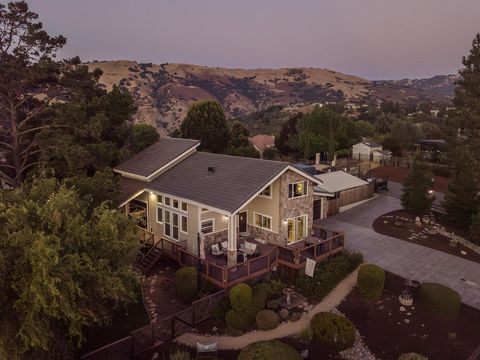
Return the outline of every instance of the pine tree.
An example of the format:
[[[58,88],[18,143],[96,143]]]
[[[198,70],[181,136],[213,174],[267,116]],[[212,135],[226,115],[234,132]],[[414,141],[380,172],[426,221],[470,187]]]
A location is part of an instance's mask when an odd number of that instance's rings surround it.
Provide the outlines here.
[[[473,150],[477,159],[480,158],[480,34],[477,34],[472,43],[472,48],[469,55],[463,58],[464,68],[459,71],[460,78],[457,82],[457,86],[455,90],[455,94],[454,103],[459,112],[460,117],[459,122],[454,123],[462,127],[468,137],[469,143],[473,146]]]
[[[427,214],[430,212],[431,206],[434,200],[434,197],[430,195],[429,191],[432,188],[433,182],[427,168],[424,164],[420,163],[415,160],[412,165],[411,171],[404,181],[403,184],[403,192],[401,196],[401,202],[404,209],[413,214],[419,216]]]
[[[465,146],[455,148],[451,155],[453,171],[453,177],[449,183],[448,187],[448,191],[442,204],[446,211],[448,221],[453,225],[460,228],[468,228],[472,223],[473,217],[477,214],[480,203],[480,199],[478,195],[478,180],[476,168],[476,162],[471,151]]]

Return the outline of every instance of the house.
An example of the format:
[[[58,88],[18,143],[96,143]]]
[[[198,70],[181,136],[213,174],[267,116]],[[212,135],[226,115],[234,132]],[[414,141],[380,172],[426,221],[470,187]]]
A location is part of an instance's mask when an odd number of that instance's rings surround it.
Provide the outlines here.
[[[392,152],[389,150],[376,150],[372,152],[372,161],[375,162],[380,163],[386,160],[391,160],[392,158]]]
[[[438,162],[441,158],[446,156],[446,150],[447,144],[444,139],[426,139],[424,140],[420,140],[415,144],[417,153],[421,156],[423,160],[434,162]]]
[[[249,141],[252,145],[261,155],[263,158],[263,153],[267,148],[271,148],[275,146],[275,137],[272,135],[267,135],[259,134],[261,135],[256,135],[252,137],[249,137]]]
[[[382,151],[382,145],[376,143],[363,141],[359,143],[352,146],[352,157],[353,159],[362,160],[369,161],[367,160],[372,160],[372,154],[376,151]]]
[[[321,219],[345,210],[368,199],[373,197],[374,191],[374,184],[363,180],[344,171],[334,171],[316,175],[314,176],[322,182],[314,187],[314,219],[318,218]]]
[[[114,171],[121,175],[120,179],[121,193],[119,197],[119,207],[128,215],[136,218],[144,234],[143,239],[149,238],[152,247],[144,257],[142,265],[145,272],[164,253],[185,265],[196,265],[204,276],[220,287],[227,287],[244,280],[269,273],[274,269],[292,274],[303,267],[308,256],[317,261],[343,249],[343,234],[325,231],[313,225],[313,207],[314,187],[323,182],[285,162],[231,156],[197,151],[199,140],[164,138],[116,167]]]

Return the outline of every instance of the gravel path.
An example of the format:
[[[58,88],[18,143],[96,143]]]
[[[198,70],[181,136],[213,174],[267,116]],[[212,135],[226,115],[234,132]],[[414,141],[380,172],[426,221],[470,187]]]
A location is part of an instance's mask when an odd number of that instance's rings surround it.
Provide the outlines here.
[[[336,288],[311,310],[303,315],[298,321],[282,323],[277,328],[267,331],[256,330],[236,337],[226,336],[213,336],[188,333],[181,336],[175,340],[178,342],[195,348],[197,342],[203,343],[216,342],[219,349],[226,350],[236,350],[241,349],[253,342],[277,339],[298,334],[302,330],[308,326],[313,315],[322,311],[330,311],[339,305],[342,300],[347,296],[356,284],[358,268],[344,279]]]

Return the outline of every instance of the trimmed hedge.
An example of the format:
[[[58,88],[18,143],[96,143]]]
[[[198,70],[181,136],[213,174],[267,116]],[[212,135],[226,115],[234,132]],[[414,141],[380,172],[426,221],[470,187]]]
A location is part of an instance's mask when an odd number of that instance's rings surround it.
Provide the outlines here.
[[[401,354],[398,360],[428,360],[428,358],[418,353],[413,353],[407,353]]]
[[[271,341],[261,341],[250,344],[241,351],[237,359],[238,360],[302,360],[301,355],[292,347],[284,343],[277,340],[273,340]]]
[[[337,256],[328,259],[318,264],[315,268],[315,272],[313,277],[309,277],[303,274],[296,279],[296,285],[305,296],[314,298],[315,300],[320,301],[341,281],[361,264],[363,260],[363,256],[360,254],[352,254],[345,252]]]
[[[458,315],[461,305],[461,297],[457,292],[443,285],[435,283],[421,283],[419,290],[419,295],[420,301],[427,309],[436,314],[444,317],[453,318]]]
[[[385,282],[385,273],[383,269],[375,265],[371,264],[363,264],[360,268],[358,272],[358,279],[357,284],[359,292],[362,298],[369,301],[379,300],[382,296]]]
[[[336,351],[342,351],[352,347],[355,341],[355,328],[352,322],[348,319],[340,315],[327,312],[321,312],[314,315],[310,323],[310,326],[312,330],[314,340],[321,345]]]
[[[254,319],[251,312],[247,312],[231,309],[226,313],[225,318],[225,322],[227,326],[236,329],[240,330],[244,330],[253,323]]]
[[[240,311],[248,311],[253,299],[253,293],[252,288],[248,285],[244,283],[240,283],[231,288],[229,295],[230,302],[232,309]]]
[[[218,302],[213,306],[212,313],[214,319],[219,320],[225,320],[225,316],[228,311],[231,310],[231,306],[228,298],[224,298]]]
[[[266,304],[268,296],[268,286],[264,284],[259,284],[254,288],[253,293],[252,305],[249,310],[252,312],[254,317],[259,311],[264,309],[266,306]]]
[[[177,297],[184,303],[191,303],[195,298],[198,292],[198,275],[196,267],[183,267],[176,271],[175,276],[175,280]]]
[[[271,310],[265,309],[258,312],[255,317],[256,321],[257,327],[262,330],[270,330],[275,328],[279,325],[280,321],[281,320],[279,315],[275,312]]]

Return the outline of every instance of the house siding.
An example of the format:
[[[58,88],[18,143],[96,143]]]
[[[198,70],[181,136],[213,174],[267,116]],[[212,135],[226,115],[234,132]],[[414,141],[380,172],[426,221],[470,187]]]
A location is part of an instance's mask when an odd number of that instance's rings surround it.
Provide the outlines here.
[[[287,171],[281,176],[280,211],[280,217],[282,226],[280,226],[279,236],[278,240],[280,245],[287,246],[287,241],[288,231],[287,227],[284,223],[285,220],[306,214],[307,216],[307,233],[310,235],[313,223],[313,197],[314,185],[312,181],[307,181],[308,188],[306,196],[290,199],[288,197],[288,184],[295,182],[305,180],[305,178],[298,174],[292,171]]]

